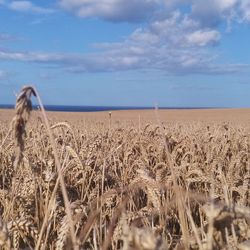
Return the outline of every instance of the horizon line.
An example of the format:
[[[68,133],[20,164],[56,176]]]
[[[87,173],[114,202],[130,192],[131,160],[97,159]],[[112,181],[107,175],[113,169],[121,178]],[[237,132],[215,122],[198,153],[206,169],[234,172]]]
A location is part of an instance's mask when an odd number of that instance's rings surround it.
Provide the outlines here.
[[[121,110],[138,110],[155,109],[156,107],[152,106],[129,106],[101,105],[50,105],[46,105],[45,103],[44,107],[46,111],[51,111],[72,112],[84,112],[107,111],[112,110],[110,111]],[[162,106],[158,106],[157,108],[160,109],[167,109],[171,110],[177,109],[181,110],[188,109],[186,110],[195,109],[225,109],[244,108],[248,108],[246,107],[232,107],[210,106]],[[3,109],[14,109],[16,105],[12,104],[0,104],[0,108]],[[39,105],[32,105],[33,110],[37,110],[39,109]]]

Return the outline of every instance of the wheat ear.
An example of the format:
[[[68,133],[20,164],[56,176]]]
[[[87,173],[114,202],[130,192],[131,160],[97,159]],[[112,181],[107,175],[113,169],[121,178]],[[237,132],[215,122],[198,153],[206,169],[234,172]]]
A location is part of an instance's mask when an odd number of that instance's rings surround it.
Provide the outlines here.
[[[25,130],[26,124],[29,118],[32,107],[31,97],[32,95],[36,96],[36,94],[33,88],[29,86],[24,86],[26,87],[23,87],[20,93],[17,98],[15,109],[16,113],[12,121],[13,128],[14,130],[14,134],[16,149],[16,156],[14,164],[15,169],[19,165],[23,157],[24,145],[24,140],[26,132]]]

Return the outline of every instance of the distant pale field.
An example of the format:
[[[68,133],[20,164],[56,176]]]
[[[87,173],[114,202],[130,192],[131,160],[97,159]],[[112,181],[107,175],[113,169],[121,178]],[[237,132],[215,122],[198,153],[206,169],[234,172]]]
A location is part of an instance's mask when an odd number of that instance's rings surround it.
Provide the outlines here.
[[[216,122],[249,123],[250,121],[250,108],[246,109],[210,109],[188,110],[159,110],[158,113],[161,121],[166,122],[208,122]],[[65,120],[71,122],[94,121],[98,120],[100,121],[104,121],[109,119],[109,111],[104,111],[100,112],[46,112],[50,119],[57,120]],[[115,122],[133,121],[135,123],[140,122],[157,122],[156,115],[154,110],[127,110],[123,111],[112,111],[112,121]],[[6,110],[0,109],[0,121],[10,121],[14,114],[14,110]],[[33,112],[33,117],[39,116],[39,112]]]

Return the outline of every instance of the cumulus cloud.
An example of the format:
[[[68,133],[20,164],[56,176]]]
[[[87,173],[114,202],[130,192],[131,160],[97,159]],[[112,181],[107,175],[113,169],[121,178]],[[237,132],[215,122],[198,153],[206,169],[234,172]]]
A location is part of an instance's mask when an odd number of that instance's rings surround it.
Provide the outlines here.
[[[60,0],[60,6],[64,9],[72,12],[83,18],[88,17],[97,17],[106,20],[116,22],[139,22],[152,15],[152,14],[157,8],[163,4],[163,0],[128,0],[130,1],[124,0]]]
[[[156,16],[163,13],[167,13],[172,10],[179,9],[183,6],[189,6],[191,10],[190,16],[197,20],[203,27],[212,28],[218,26],[223,20],[227,20],[229,23],[231,20],[244,21],[250,21],[250,0],[206,0],[208,1],[200,0],[129,0],[131,1],[123,0],[59,0],[59,6],[63,9],[71,12],[83,18],[90,17],[95,17],[114,22],[136,22],[144,20],[150,17]]]
[[[181,7],[186,6],[185,12],[189,12],[189,16],[200,24],[204,28],[208,28],[212,29],[218,26],[221,22],[225,20],[229,23],[233,21],[243,22],[250,22],[250,0],[182,0],[120,0],[58,0],[58,6],[63,10],[68,11],[82,18],[92,18],[90,17],[99,18],[107,21],[116,22],[138,22],[151,20],[167,14],[173,10],[184,9]],[[0,0],[0,5],[3,5],[15,11],[24,12],[44,14],[49,14],[54,12],[56,10],[39,6],[34,1],[24,0],[16,0],[12,1],[8,0]]]
[[[235,18],[236,12],[237,2],[239,1],[235,0],[219,0],[221,1],[213,0],[205,1],[199,0],[197,0],[192,2],[191,6],[192,10],[192,14],[191,12],[192,17],[199,21],[203,26],[208,27],[215,27],[219,25],[223,20],[227,20],[229,21]]]
[[[234,21],[241,22],[250,22],[250,0],[181,0],[119,0],[58,0],[58,6],[63,10],[68,11],[82,18],[89,18],[93,17],[102,19],[106,21],[117,22],[141,22],[146,20],[159,19],[163,15],[168,15],[171,11],[183,9],[182,7],[188,7],[185,11],[189,16],[192,19],[200,24],[204,28],[208,28],[213,29],[226,20],[229,24]],[[8,0],[0,0],[0,4],[12,10],[22,12],[45,14],[55,13],[55,9],[47,8],[39,6],[34,1],[24,0],[16,0],[12,1]]]
[[[189,16],[178,11],[174,11],[168,18],[160,20],[156,20],[151,23],[148,28],[138,29],[130,36],[130,40],[139,43],[144,42],[145,46],[148,44],[154,44],[154,46],[159,47],[166,45],[175,49],[181,48],[196,47],[202,47],[212,45],[218,43],[221,37],[219,32],[216,30],[204,28],[200,27],[199,23],[190,18]]]
[[[30,52],[20,52],[0,50],[0,60],[11,60],[49,64],[62,68],[67,71],[76,73],[89,72],[107,72],[129,70],[155,70],[163,72],[165,74],[192,74],[199,73],[206,74],[232,72],[236,70],[240,70],[240,67],[217,65],[216,62],[216,56],[208,50],[208,46],[213,45],[219,41],[220,35],[218,31],[210,29],[202,29],[199,24],[186,15],[176,11],[164,19],[152,21],[147,27],[137,29],[128,37],[123,42],[117,43],[112,43],[94,44],[99,49],[94,52],[85,54],[68,54],[52,53]]]
[[[41,7],[36,5],[30,1],[29,1],[23,0],[25,1],[13,1],[9,3],[6,5],[9,9],[20,12],[25,12],[41,14],[49,14],[54,13],[54,10],[52,9]]]

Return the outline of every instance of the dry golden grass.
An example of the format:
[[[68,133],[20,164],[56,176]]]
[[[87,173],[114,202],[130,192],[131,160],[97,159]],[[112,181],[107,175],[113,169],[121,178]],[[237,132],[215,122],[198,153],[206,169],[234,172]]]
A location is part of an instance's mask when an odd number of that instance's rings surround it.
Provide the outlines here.
[[[108,112],[71,114],[59,113],[47,113],[50,124],[49,132],[43,121],[43,115],[38,112],[33,112],[30,119],[25,126],[26,136],[22,133],[21,157],[16,162],[19,144],[15,143],[17,136],[14,131],[9,134],[9,124],[14,115],[13,111],[4,111],[0,110],[0,249],[7,249],[131,249],[148,250],[167,249],[249,249],[250,235],[250,167],[249,162],[250,142],[249,110],[231,111],[208,110],[188,111],[159,111],[160,123],[152,111],[136,111],[112,112],[112,117]],[[65,188],[69,201],[65,200],[59,178],[60,173],[64,181],[61,185]],[[71,216],[67,216],[67,202]],[[73,226],[73,237],[70,231]]]

